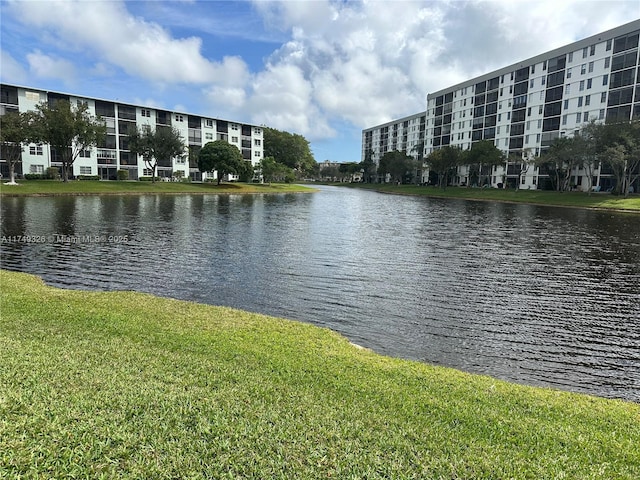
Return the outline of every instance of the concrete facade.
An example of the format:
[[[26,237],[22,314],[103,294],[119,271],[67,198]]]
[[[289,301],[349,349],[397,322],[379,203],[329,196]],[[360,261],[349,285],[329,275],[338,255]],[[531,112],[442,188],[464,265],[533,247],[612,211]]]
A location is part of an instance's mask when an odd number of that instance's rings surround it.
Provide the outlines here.
[[[557,137],[571,137],[590,121],[627,121],[640,117],[640,70],[639,53],[640,19],[621,26],[427,95],[426,114],[420,113],[415,115],[425,115],[424,156],[446,145],[469,149],[472,143],[481,140],[490,140],[506,154],[514,154],[522,158],[522,162],[506,162],[503,167],[494,167],[488,178],[492,187],[499,184],[526,189],[548,188],[550,180],[546,173],[533,165],[533,158],[540,156]],[[363,131],[363,160],[368,149],[376,150],[376,146],[390,148],[389,141],[385,144],[386,128],[404,120],[404,119]],[[590,172],[594,186],[608,190],[614,181],[606,165],[600,165]],[[585,171],[577,169],[571,172],[571,182],[579,189],[586,189]],[[459,167],[454,183],[466,184],[470,182],[467,167]]]
[[[128,170],[130,180],[152,175],[145,167],[144,161],[128,151],[128,135],[134,128],[149,125],[153,130],[158,126],[174,126],[180,133],[185,143],[184,155],[172,159],[170,164],[158,164],[156,175],[169,180],[177,175],[197,181],[206,179],[207,175],[197,170],[197,149],[214,140],[225,140],[239,148],[245,160],[257,165],[263,159],[263,127],[208,117],[113,101],[5,84],[1,84],[0,114],[10,111],[26,112],[35,109],[37,104],[58,99],[68,100],[72,105],[87,103],[91,116],[99,116],[106,122],[107,134],[104,143],[82,153],[73,164],[73,176],[98,176],[102,179],[115,179],[118,170]],[[44,173],[48,167],[61,167],[48,145],[31,144],[25,147],[22,154],[22,163],[17,165],[19,174]],[[4,177],[8,176],[8,165],[0,158],[0,167]]]

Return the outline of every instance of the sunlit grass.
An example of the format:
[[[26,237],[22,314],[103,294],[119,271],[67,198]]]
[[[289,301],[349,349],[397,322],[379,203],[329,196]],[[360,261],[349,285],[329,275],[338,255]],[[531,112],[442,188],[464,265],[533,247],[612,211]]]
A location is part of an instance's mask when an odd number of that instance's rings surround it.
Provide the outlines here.
[[[561,192],[538,190],[490,189],[455,187],[441,188],[430,186],[375,184],[340,184],[345,186],[370,189],[382,192],[390,193],[425,196],[441,198],[452,198],[502,202],[506,202],[589,208],[599,208],[623,210],[640,212],[640,195],[632,195],[627,198],[617,196],[607,193],[595,193],[589,194],[582,192]]]
[[[304,192],[313,191],[308,187],[286,184],[271,184],[223,183],[219,185],[212,183],[151,182],[145,181],[70,181],[66,183],[60,181],[46,180],[20,180],[18,185],[12,185],[0,184],[0,195],[64,195],[117,194],[172,194],[191,193],[200,194],[235,193],[239,194],[250,193],[271,193]]]
[[[520,386],[444,368],[384,357],[356,347],[332,331],[305,324],[230,309],[159,298],[139,293],[67,291],[45,286],[37,277],[0,270],[0,478],[290,478],[549,479],[640,479],[640,405],[556,391]]]

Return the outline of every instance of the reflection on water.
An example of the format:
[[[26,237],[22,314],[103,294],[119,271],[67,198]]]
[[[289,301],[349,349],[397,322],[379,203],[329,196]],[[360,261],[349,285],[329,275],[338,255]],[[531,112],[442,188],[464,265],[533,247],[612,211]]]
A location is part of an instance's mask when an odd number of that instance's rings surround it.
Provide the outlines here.
[[[241,196],[226,195],[21,198],[7,198],[2,201],[2,236],[42,236],[44,243],[2,242],[2,267],[42,275],[49,284],[70,288],[129,289],[212,304],[219,304],[306,321],[336,330],[353,341],[386,354],[464,369],[513,381],[640,401],[640,222],[638,216],[572,209],[393,196],[349,189],[323,188],[321,193]]]

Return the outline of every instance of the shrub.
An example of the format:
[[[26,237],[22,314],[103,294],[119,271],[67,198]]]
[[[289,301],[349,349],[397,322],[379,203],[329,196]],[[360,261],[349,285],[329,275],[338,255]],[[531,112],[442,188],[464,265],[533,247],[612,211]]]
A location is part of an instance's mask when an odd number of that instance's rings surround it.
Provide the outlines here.
[[[121,169],[117,171],[117,179],[121,181],[128,180],[129,178],[129,171],[124,169]]]
[[[29,173],[28,174],[24,174],[24,178],[27,180],[40,180],[44,179],[44,175],[43,174],[39,174]]]
[[[48,179],[55,180],[60,179],[59,169],[56,167],[48,167],[46,170],[43,178]]]
[[[152,181],[152,177],[148,176],[143,176],[138,178],[139,181],[146,181],[150,182]],[[155,181],[160,181],[160,177],[155,177]]]
[[[78,175],[76,178],[79,180],[92,180],[94,181],[99,180],[101,179],[99,175]]]

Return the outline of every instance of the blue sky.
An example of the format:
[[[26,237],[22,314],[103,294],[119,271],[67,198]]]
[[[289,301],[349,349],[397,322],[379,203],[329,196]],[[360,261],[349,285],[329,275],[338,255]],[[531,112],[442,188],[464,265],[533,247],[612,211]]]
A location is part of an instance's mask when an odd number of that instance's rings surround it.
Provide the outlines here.
[[[140,104],[268,126],[304,135],[310,142],[316,161],[360,161],[362,129],[424,110],[426,94],[492,70],[640,18],[640,1],[604,0],[388,1],[162,1],[76,0],[14,1],[0,0],[0,77],[3,82]]]

